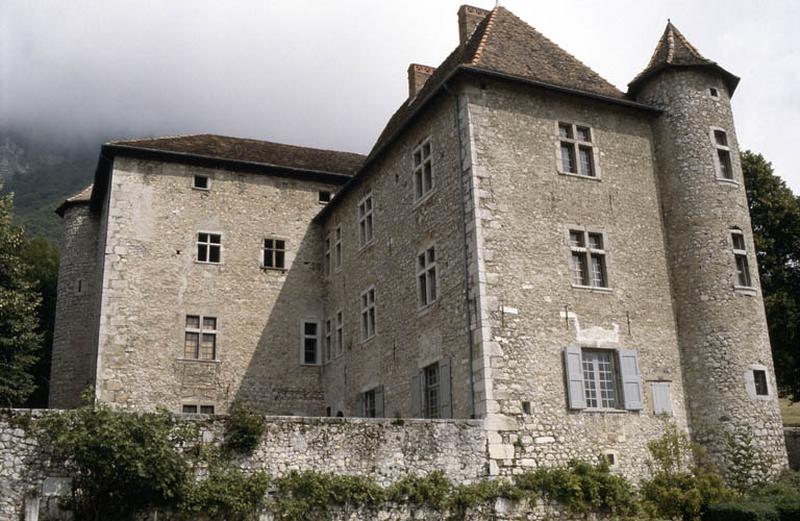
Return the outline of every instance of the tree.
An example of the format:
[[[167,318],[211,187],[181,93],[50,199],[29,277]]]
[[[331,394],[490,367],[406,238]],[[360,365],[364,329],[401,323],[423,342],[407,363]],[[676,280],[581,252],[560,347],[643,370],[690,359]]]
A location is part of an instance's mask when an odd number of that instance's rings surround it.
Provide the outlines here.
[[[780,390],[794,401],[800,401],[800,201],[786,184],[774,172],[772,165],[760,154],[746,151],[741,154],[742,166],[752,223],[756,252],[775,366],[776,376]]]
[[[20,252],[23,245],[23,230],[12,224],[13,196],[9,194],[0,196],[0,406],[20,406],[34,390],[35,384],[31,369],[38,359],[42,343],[42,336],[38,331],[38,322],[37,311],[41,303],[41,296],[37,294],[29,279],[29,270],[20,257]]]

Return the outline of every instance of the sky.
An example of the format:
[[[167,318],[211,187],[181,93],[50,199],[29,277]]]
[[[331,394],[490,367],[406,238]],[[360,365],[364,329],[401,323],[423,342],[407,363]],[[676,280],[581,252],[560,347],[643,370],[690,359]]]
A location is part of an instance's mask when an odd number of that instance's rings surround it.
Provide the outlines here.
[[[200,133],[213,133],[364,153],[369,150],[388,119],[407,96],[406,69],[411,62],[437,66],[458,43],[457,14],[460,0],[0,0],[0,126],[23,127],[49,132],[65,140]],[[621,89],[646,65],[669,17],[702,54],[743,79],[732,99],[740,147],[763,153],[794,191],[800,195],[800,170],[793,159],[800,134],[800,47],[796,34],[800,29],[800,2],[755,0],[595,0],[562,0],[558,1],[500,0],[503,5]],[[496,0],[475,0],[471,5],[491,9]]]

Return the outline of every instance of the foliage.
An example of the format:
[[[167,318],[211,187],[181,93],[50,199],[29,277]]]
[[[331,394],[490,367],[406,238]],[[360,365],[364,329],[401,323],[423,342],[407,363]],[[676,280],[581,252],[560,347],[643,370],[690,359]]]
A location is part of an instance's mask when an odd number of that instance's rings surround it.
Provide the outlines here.
[[[269,507],[277,519],[287,521],[314,521],[327,518],[331,507],[349,507],[353,508],[378,506],[386,500],[387,495],[382,487],[371,478],[356,476],[336,475],[311,471],[299,472],[293,471],[283,477],[276,479],[274,483],[276,491],[274,500]]]
[[[176,447],[192,439],[192,432],[178,424],[172,415],[164,412],[136,414],[115,412],[103,405],[87,406],[75,410],[49,413],[35,424],[36,435],[42,444],[73,475],[73,495],[67,499],[65,506],[74,513],[76,519],[89,520],[111,519],[130,520],[142,513],[155,509],[169,507],[179,500],[189,478],[189,466]]]
[[[415,507],[427,507],[439,511],[446,508],[452,485],[442,471],[435,471],[423,477],[407,476],[397,481],[388,487],[387,494],[389,501],[400,504],[409,504]]]
[[[746,492],[744,496],[734,501],[728,501],[709,505],[707,519],[711,521],[731,520],[762,521],[770,521],[775,520],[786,521],[800,519],[800,472],[792,471],[786,471],[775,483],[756,486]]]
[[[259,511],[264,507],[267,490],[270,484],[270,478],[262,472],[257,472],[247,475],[236,469],[217,466],[212,466],[206,478],[196,482],[190,481],[187,486],[181,503],[178,508],[182,517],[188,520],[193,520],[201,516],[214,521],[250,521],[258,518]]]
[[[234,452],[242,454],[249,454],[257,447],[260,442],[266,427],[263,416],[239,403],[234,403],[230,410],[226,425],[224,443],[223,448],[229,452]]]
[[[759,267],[759,272],[775,365],[776,376],[780,389],[795,401],[800,401],[800,202],[783,180],[775,174],[772,165],[762,155],[747,151],[741,153],[741,159]]]
[[[46,408],[48,403],[49,379],[50,373],[52,345],[55,320],[58,270],[60,257],[57,248],[44,237],[33,237],[26,240],[21,251],[21,259],[29,268],[27,275],[28,281],[33,285],[33,289],[43,298],[37,314],[39,329],[43,334],[43,347],[41,355],[31,371],[36,387],[24,405],[30,408]]]
[[[752,432],[749,427],[745,426],[724,433],[726,449],[726,461],[728,480],[730,486],[739,491],[744,491],[754,486],[763,485],[775,461],[771,455],[762,453],[757,450]]]
[[[13,194],[0,196],[0,406],[20,406],[34,390],[36,385],[30,371],[40,356],[42,336],[38,331],[37,311],[41,303],[41,299],[29,279],[29,269],[22,260],[19,253],[23,243],[22,229],[12,225]]]
[[[661,438],[650,442],[648,446],[651,458],[647,463],[651,476],[640,484],[641,503],[644,511],[650,516],[667,519],[681,519],[689,521],[696,521],[701,519],[708,505],[713,502],[721,502],[735,497],[735,493],[726,486],[718,471],[709,464],[702,449],[689,441],[685,433],[679,431],[673,423],[666,423],[664,434]]]

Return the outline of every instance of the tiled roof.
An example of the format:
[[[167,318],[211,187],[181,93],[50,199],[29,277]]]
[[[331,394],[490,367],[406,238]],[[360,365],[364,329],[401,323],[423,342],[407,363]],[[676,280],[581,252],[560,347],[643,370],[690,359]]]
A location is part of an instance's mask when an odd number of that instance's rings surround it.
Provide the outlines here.
[[[739,78],[725,70],[715,62],[704,57],[669,20],[667,25],[646,68],[629,83],[629,93],[634,94],[645,81],[667,67],[706,67],[713,68],[722,74],[731,95],[739,82]]]
[[[56,210],[57,215],[62,216],[67,207],[80,204],[88,204],[90,201],[93,187],[92,183],[79,192],[74,194],[66,199]]]
[[[293,169],[348,175],[352,175],[364,160],[364,156],[359,154],[295,146],[264,141],[231,137],[209,134],[197,134],[184,136],[131,140],[110,142],[110,146],[184,154],[195,156],[247,162]]]

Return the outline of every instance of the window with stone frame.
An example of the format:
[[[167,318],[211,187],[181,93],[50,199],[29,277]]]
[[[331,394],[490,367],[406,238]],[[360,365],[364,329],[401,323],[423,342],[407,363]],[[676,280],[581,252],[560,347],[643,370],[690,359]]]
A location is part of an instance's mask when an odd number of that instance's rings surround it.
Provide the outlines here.
[[[558,127],[559,158],[558,163],[558,172],[593,178],[597,178],[597,152],[593,137],[593,130],[588,126],[573,123],[559,122]]]
[[[218,324],[217,317],[197,315],[186,315],[185,328],[184,358],[187,359],[213,361],[217,359],[217,348]]]
[[[336,314],[336,335],[335,339],[336,347],[335,345],[336,353],[337,357],[343,354],[344,350],[343,322],[343,312],[339,309]]]
[[[332,261],[331,252],[331,237],[329,233],[324,240],[324,255],[323,274],[327,276],[331,274],[332,270],[332,266],[331,265]]]
[[[716,153],[716,159],[717,177],[726,180],[734,180],[731,151],[730,149],[726,131],[722,129],[714,128],[712,131],[712,138]]]
[[[221,242],[221,233],[205,232],[198,232],[197,237],[197,262],[216,264],[221,263],[221,251],[222,247]]]
[[[182,413],[187,414],[204,414],[213,415],[215,412],[215,406],[213,405],[182,404]]]
[[[435,246],[432,245],[417,255],[417,277],[418,299],[418,306],[423,307],[427,306],[434,302],[438,297],[438,284],[436,262],[436,255]]]
[[[335,268],[337,271],[341,269],[343,260],[342,241],[343,234],[341,225],[337,225],[335,229],[334,236],[335,241],[334,244],[334,258]]]
[[[333,339],[332,322],[329,318],[325,322],[325,358],[324,356],[326,362],[332,360],[333,356]]]
[[[361,337],[362,341],[366,341],[376,335],[376,307],[375,288],[373,286],[362,292],[360,305],[361,311]]]
[[[753,374],[755,393],[758,396],[769,396],[769,389],[767,381],[767,375],[766,370],[757,369],[753,370]]]
[[[371,243],[374,239],[373,203],[372,193],[370,192],[360,200],[358,204],[359,241],[359,245],[363,247]]]
[[[193,175],[193,188],[200,190],[210,190],[210,180],[208,176],[198,175]]]
[[[286,241],[282,239],[267,238],[269,239],[264,239],[264,245],[262,259],[262,267],[270,269],[286,269]]]
[[[376,418],[376,391],[374,388],[363,393],[363,416],[369,418]]]
[[[605,241],[604,233],[594,232],[581,229],[569,229],[570,260],[571,282],[574,287],[608,288],[608,280]]]
[[[428,366],[423,369],[423,414],[425,418],[439,418],[440,379],[439,364],[435,363]]]
[[[618,394],[619,380],[614,351],[608,350],[583,350],[581,354],[586,408],[613,409],[618,408],[619,404]]]
[[[413,164],[414,168],[413,175],[414,192],[415,200],[420,200],[432,191],[434,184],[432,165],[432,148],[430,136],[419,143],[413,150]]]
[[[321,204],[325,204],[329,203],[332,199],[332,192],[328,191],[319,191],[318,196],[318,202]]]
[[[736,270],[736,287],[751,288],[753,287],[749,265],[748,256],[744,233],[738,229],[732,229],[731,232],[732,252],[733,252]]]
[[[301,363],[304,365],[319,365],[321,361],[320,344],[320,326],[317,321],[309,320],[303,320],[301,323]]]

